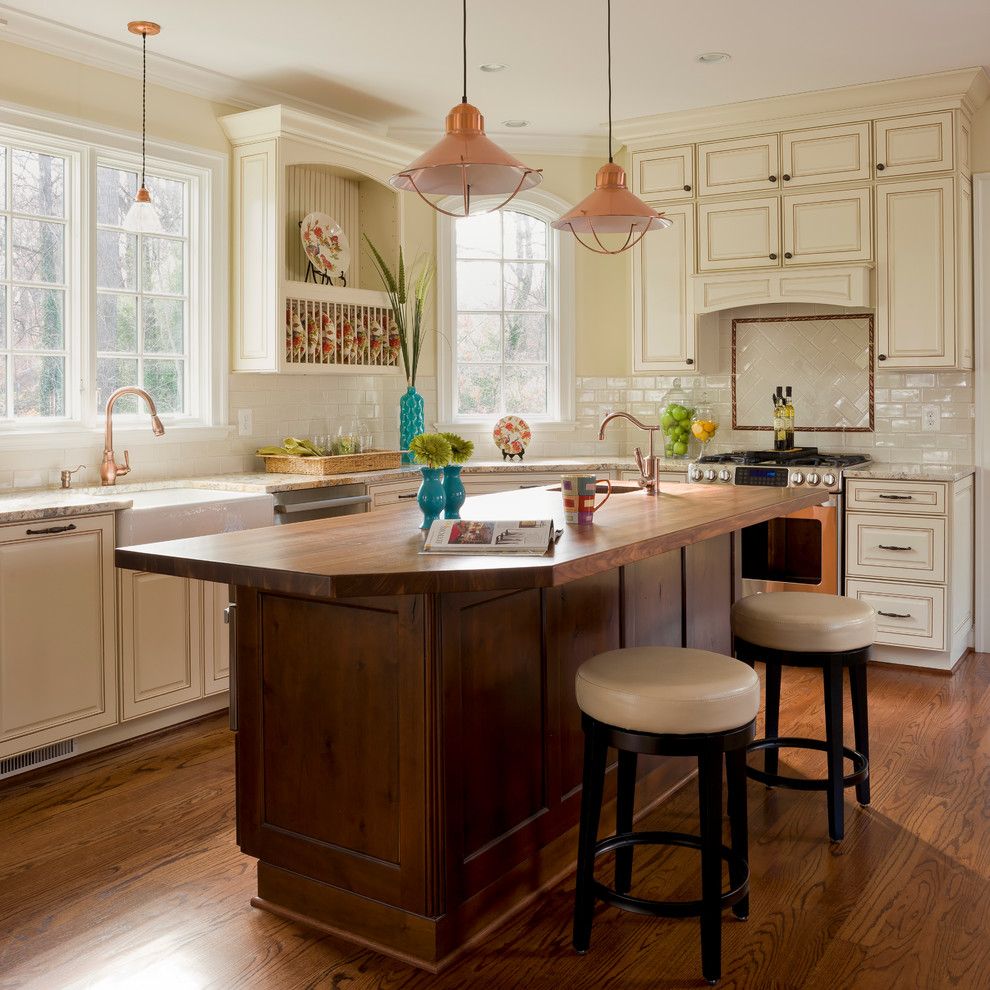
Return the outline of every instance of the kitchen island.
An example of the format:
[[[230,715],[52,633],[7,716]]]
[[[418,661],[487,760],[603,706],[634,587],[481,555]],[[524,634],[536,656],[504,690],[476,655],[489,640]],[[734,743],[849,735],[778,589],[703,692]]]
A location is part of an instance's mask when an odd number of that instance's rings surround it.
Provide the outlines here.
[[[732,535],[743,527],[820,503],[825,492],[670,484],[654,499],[637,490],[616,492],[588,527],[567,527],[553,554],[544,557],[425,556],[415,507],[117,550],[120,567],[229,583],[235,605],[232,683],[237,740],[237,838],[243,852],[259,859],[257,907],[339,934],[435,971],[453,959],[464,946],[572,868],[580,799],[582,738],[572,679],[579,664],[596,653],[622,646],[662,644],[730,651],[728,612],[735,593]],[[562,519],[560,492],[534,489],[468,499],[464,518]],[[681,760],[642,760],[637,807],[646,809],[683,781],[692,768]]]

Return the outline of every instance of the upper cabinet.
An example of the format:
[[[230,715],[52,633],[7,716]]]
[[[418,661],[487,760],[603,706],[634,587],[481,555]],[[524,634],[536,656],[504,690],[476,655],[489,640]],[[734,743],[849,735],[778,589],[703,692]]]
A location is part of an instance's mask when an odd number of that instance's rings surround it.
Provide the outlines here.
[[[703,272],[717,270],[736,270],[777,266],[779,262],[780,247],[779,198],[774,197],[700,203],[698,207],[698,271]]]
[[[684,145],[679,147],[638,152],[632,156],[632,179],[637,195],[662,203],[692,198],[694,194],[694,145]]]
[[[847,181],[868,181],[872,176],[870,122],[859,122],[850,124],[785,131],[781,136],[781,181],[784,188]]]
[[[952,170],[954,166],[953,143],[953,112],[946,111],[887,118],[875,121],[875,140],[876,168],[878,178],[890,178]]]
[[[779,141],[777,133],[730,140],[701,143],[697,146],[698,166],[698,194],[702,196],[766,191],[779,188]]]

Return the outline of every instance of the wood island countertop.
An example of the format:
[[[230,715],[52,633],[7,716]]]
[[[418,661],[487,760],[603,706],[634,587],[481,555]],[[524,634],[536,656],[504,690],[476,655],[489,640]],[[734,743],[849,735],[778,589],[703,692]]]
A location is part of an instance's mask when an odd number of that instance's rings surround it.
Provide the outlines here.
[[[565,531],[553,553],[544,557],[421,555],[424,534],[417,528],[421,517],[415,505],[365,514],[117,549],[116,566],[323,599],[552,587],[603,572],[824,502],[828,496],[825,491],[672,484],[663,484],[658,498],[639,491],[617,491],[596,515],[594,526],[564,525],[560,492],[541,488],[470,497],[461,511],[465,519],[553,519]]]

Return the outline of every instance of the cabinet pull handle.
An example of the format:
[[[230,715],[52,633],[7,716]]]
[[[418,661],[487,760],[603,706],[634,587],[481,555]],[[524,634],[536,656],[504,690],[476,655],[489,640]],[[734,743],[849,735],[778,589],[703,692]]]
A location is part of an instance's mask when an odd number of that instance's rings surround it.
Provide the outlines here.
[[[885,165],[879,162],[876,166],[877,171],[882,171],[885,169]]]
[[[887,359],[887,355],[883,354],[879,354],[878,356],[878,360],[881,361],[886,361]]]
[[[785,252],[784,257],[786,259],[791,259],[794,255],[790,252]]]
[[[774,183],[778,180],[776,175],[771,175],[767,178],[769,182]]]
[[[913,495],[904,495],[880,493],[878,497],[882,499],[893,500],[913,500]]]
[[[64,526],[55,526],[37,530],[27,529],[26,532],[27,535],[49,535],[63,533],[76,530],[77,527],[73,524],[69,524]]]
[[[785,181],[790,181],[792,177],[788,174],[783,174],[782,176],[782,180]]]
[[[236,630],[235,613],[237,607],[236,603],[230,602],[223,610],[224,623],[230,627],[230,632],[228,688],[229,692],[228,723],[230,731],[237,732],[239,725],[239,717],[237,699],[237,668],[236,645]]]
[[[914,547],[909,546],[887,545],[879,544],[879,549],[887,551],[914,551]]]
[[[769,259],[772,260],[777,260],[777,256],[778,257],[776,253],[773,253],[769,254]]]
[[[690,192],[692,188],[691,185],[688,184],[684,185],[683,190],[687,192]]]
[[[877,614],[882,616],[901,619],[911,618],[910,613],[895,613],[881,610],[877,610]]]
[[[404,500],[413,499],[417,498],[418,493],[414,492],[413,493],[401,494],[397,495],[399,500]]]
[[[517,487],[520,489],[526,489],[542,487],[541,485],[534,483],[530,484],[521,484]]]

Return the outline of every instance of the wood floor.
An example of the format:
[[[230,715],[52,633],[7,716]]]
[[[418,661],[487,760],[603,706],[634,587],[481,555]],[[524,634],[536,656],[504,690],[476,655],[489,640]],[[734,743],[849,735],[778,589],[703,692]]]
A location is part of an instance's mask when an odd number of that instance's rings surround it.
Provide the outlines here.
[[[653,990],[701,985],[697,921],[655,920],[598,907],[590,954],[577,958],[569,947],[573,880],[569,877],[489,937],[485,943],[437,978],[250,908],[255,864],[237,851],[234,839],[232,742],[224,719],[212,718],[121,750],[43,772],[0,789],[0,988],[52,990],[80,987],[186,990],[210,987],[333,990],[600,990]],[[912,988],[990,987],[990,655],[967,657],[953,677],[880,667],[870,667],[873,805],[861,810],[848,794],[846,839],[834,847],[827,840],[824,795],[750,786],[752,912],[749,921],[724,923],[723,987],[908,990]],[[638,856],[634,889],[648,896],[691,889],[698,876],[691,852]],[[791,734],[820,735],[820,683],[813,672],[786,672],[781,728]],[[697,826],[694,788],[686,787],[645,820],[689,832]],[[815,755],[782,759],[792,769],[814,771]]]

